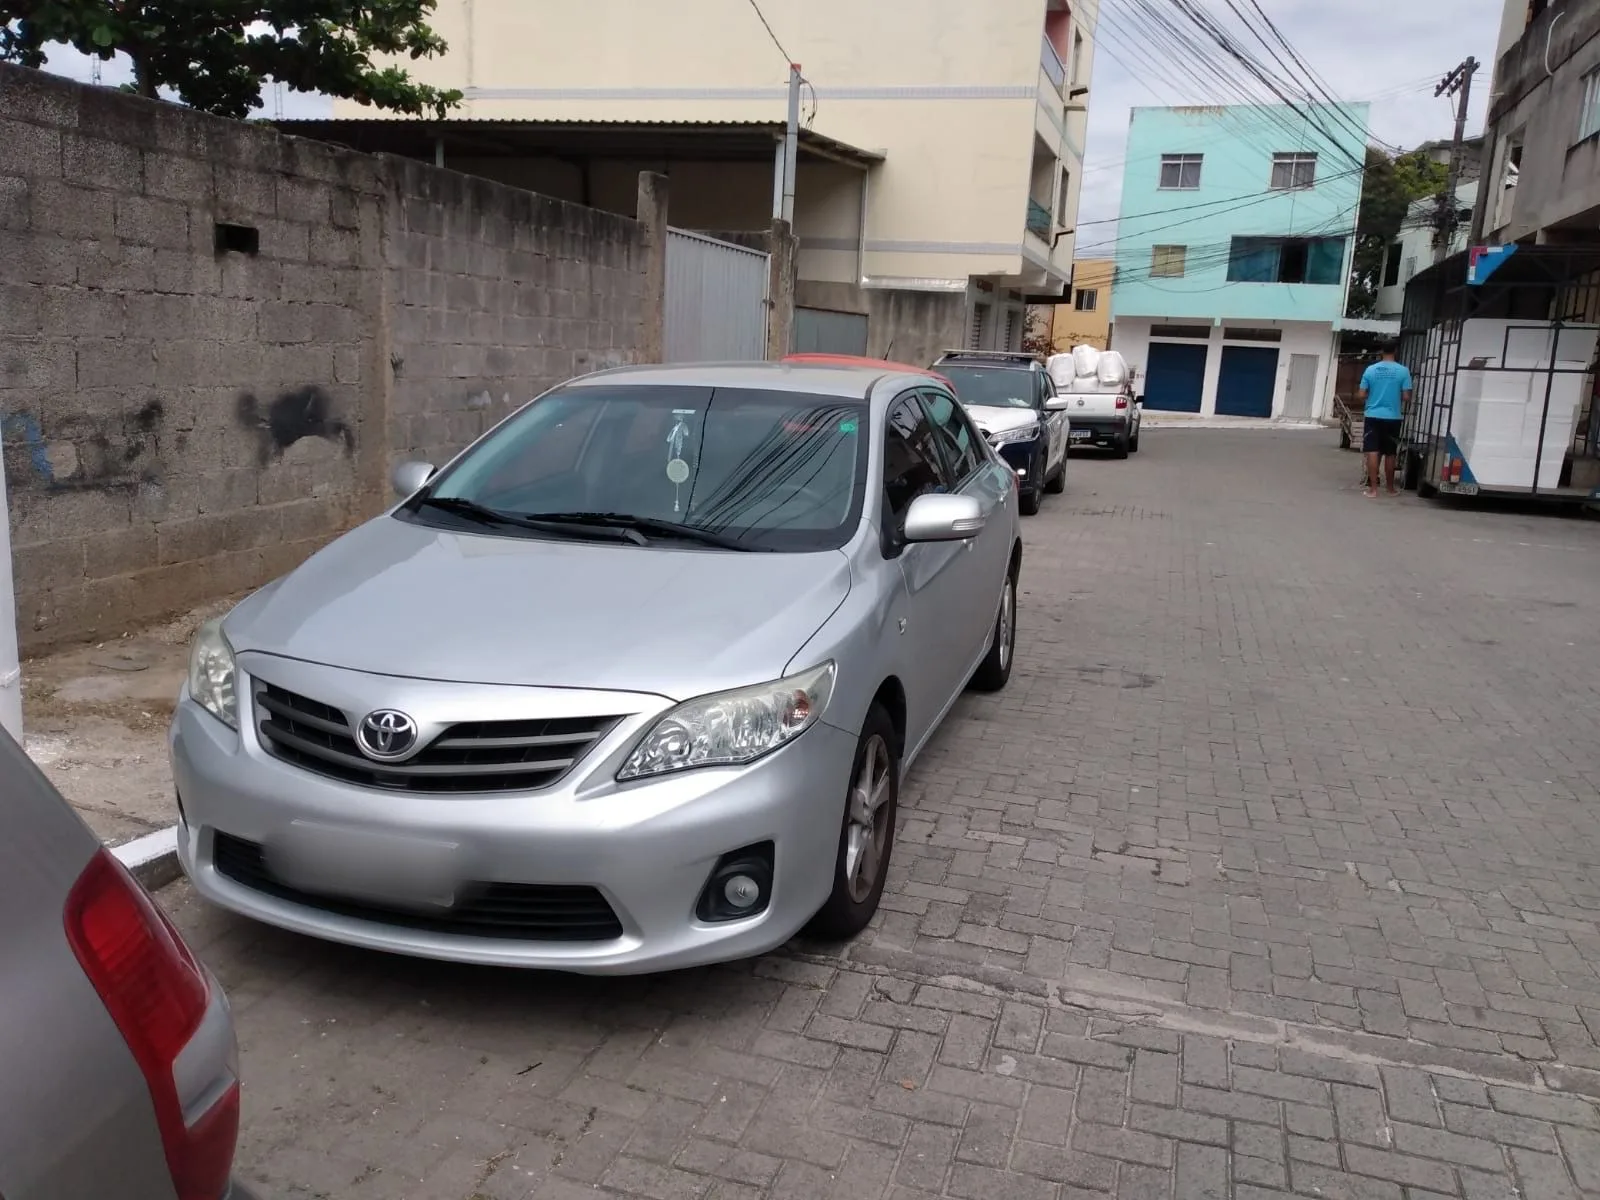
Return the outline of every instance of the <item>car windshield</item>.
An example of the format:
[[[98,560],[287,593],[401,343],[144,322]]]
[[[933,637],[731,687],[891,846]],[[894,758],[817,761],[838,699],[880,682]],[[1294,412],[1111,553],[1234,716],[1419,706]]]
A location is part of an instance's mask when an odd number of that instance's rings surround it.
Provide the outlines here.
[[[861,519],[867,458],[868,410],[864,402],[776,390],[624,384],[574,386],[549,393],[514,416],[401,510],[406,520],[513,536],[578,536],[630,518],[638,544],[666,543],[751,550],[802,551],[839,548],[847,541]],[[493,521],[495,516],[544,519],[541,528]],[[556,529],[550,518],[567,518],[568,524]]]
[[[935,367],[937,371],[951,381],[960,400],[967,407],[1033,408],[1036,385],[1033,373],[1027,370],[952,365]]]

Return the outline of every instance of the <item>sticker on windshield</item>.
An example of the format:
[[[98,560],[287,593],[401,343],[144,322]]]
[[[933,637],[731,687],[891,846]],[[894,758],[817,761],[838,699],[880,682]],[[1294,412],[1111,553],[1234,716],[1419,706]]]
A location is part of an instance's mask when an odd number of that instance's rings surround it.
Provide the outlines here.
[[[854,419],[848,419],[839,421],[838,430],[841,434],[855,434],[858,430],[858,421]]]
[[[673,458],[666,464],[666,476],[675,485],[680,485],[688,480],[691,472],[688,463],[680,458]]]

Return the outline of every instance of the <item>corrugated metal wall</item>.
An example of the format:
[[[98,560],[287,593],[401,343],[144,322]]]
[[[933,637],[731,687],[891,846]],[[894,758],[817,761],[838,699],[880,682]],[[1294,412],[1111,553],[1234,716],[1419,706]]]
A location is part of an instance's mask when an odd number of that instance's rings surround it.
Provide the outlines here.
[[[795,312],[793,347],[794,352],[815,352],[866,355],[868,346],[868,319],[867,315],[804,307],[796,307]]]
[[[666,253],[665,362],[764,360],[766,356],[769,254],[683,230],[669,229]]]

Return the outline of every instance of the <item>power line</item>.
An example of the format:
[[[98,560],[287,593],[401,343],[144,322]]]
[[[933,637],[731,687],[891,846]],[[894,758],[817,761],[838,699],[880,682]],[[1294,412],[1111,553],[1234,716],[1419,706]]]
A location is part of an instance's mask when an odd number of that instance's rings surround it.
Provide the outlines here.
[[[775,33],[757,0],[747,0],[754,11],[773,43],[783,56],[786,64],[793,64],[795,60],[789,54]]]

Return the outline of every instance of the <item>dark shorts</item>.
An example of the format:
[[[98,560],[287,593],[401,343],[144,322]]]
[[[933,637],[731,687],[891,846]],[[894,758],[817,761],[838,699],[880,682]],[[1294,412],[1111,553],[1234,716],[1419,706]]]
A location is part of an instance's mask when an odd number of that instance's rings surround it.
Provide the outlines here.
[[[1363,429],[1363,450],[1367,453],[1375,453],[1385,456],[1395,456],[1398,452],[1402,423],[1400,419],[1385,419],[1365,418]]]

